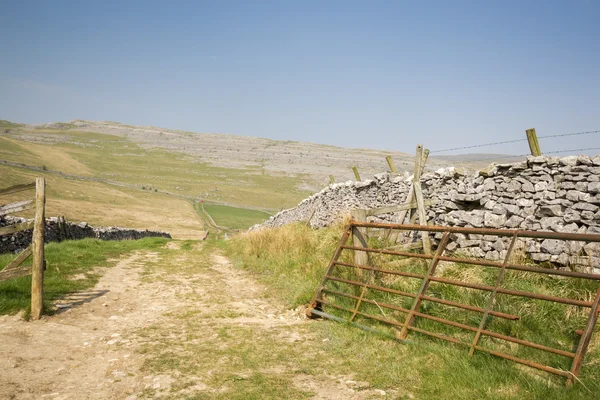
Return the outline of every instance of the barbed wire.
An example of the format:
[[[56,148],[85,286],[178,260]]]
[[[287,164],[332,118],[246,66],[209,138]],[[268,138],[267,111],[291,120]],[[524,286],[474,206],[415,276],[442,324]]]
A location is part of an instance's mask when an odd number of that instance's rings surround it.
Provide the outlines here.
[[[440,150],[436,150],[430,151],[430,154],[435,153],[451,151],[468,149],[482,147],[498,145],[512,143],[523,142],[528,140],[526,139],[517,139],[515,140],[503,141],[483,144],[473,145],[461,147],[452,148]]]
[[[506,144],[522,142],[525,142],[529,139],[525,138],[526,139],[518,139],[503,141],[495,142],[459,147],[430,151],[430,154],[437,153],[453,151],[492,146]],[[539,136],[538,135],[538,139],[544,139],[562,137],[573,136],[586,135],[591,134],[600,133],[600,130],[594,130],[592,131],[588,131],[568,133]]]
[[[561,137],[570,136],[585,135],[589,134],[600,133],[600,130],[596,130],[592,131],[578,132],[572,133],[560,134],[548,135],[542,136],[538,136],[538,140],[540,138],[550,138]]]
[[[530,155],[528,152],[527,154],[515,155],[492,156],[483,157],[479,158],[468,159],[463,162],[474,162],[490,160],[515,159],[513,158],[524,158]]]
[[[469,159],[465,159],[464,162],[474,162],[492,160],[498,160],[520,158],[525,158],[532,155],[529,153],[524,154],[516,155],[489,156],[477,158]],[[576,153],[595,150],[600,150],[600,147],[592,147],[588,148],[582,148],[576,149],[560,150],[544,152],[543,155],[555,154],[568,153]]]
[[[596,147],[592,148],[585,148],[566,150],[552,151],[548,152],[544,152],[544,154],[555,154],[571,152],[573,153],[578,152],[596,150],[600,150],[600,147]]]

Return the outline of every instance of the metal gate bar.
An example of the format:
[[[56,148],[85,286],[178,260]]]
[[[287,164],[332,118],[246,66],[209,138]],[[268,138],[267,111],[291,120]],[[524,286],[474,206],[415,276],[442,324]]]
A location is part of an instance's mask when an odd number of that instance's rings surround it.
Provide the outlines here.
[[[574,358],[577,354],[566,351],[526,341],[516,338],[491,331],[482,329],[481,334],[519,344],[560,355],[567,357]],[[414,315],[451,326],[461,328],[473,332],[477,332],[479,329],[468,325],[423,313],[417,311]],[[377,302],[369,299],[362,299],[362,301],[376,306],[390,309],[408,314],[410,310],[404,308],[381,302]],[[358,297],[348,294],[342,292],[325,289],[325,292],[336,295],[353,299],[358,299]],[[405,322],[402,326],[406,326]]]
[[[580,300],[565,298],[554,296],[532,293],[521,291],[508,289],[498,288],[496,293],[518,296],[534,299],[552,301],[564,304],[586,307],[592,307],[594,303]],[[494,290],[494,286],[463,282],[439,277],[431,276],[429,280],[436,282],[469,288],[492,292]],[[423,275],[408,273],[399,271],[392,274],[396,275],[416,278],[419,277],[426,277]],[[334,262],[335,265],[342,265],[347,266],[352,265],[347,263]],[[385,273],[390,273],[383,269],[375,269],[373,270]],[[413,297],[416,295],[408,293],[407,296]],[[326,278],[334,279],[334,277],[327,275]],[[447,256],[446,258],[453,260],[455,260]],[[356,268],[361,268],[360,266],[356,266]],[[371,269],[368,266],[367,269]],[[369,251],[369,249],[364,250]]]
[[[506,270],[510,270],[600,281],[600,275],[580,272],[549,269],[532,266],[509,263],[517,238],[552,239],[591,242],[600,242],[600,235],[472,228],[370,223],[352,221],[345,231],[323,279],[307,311],[308,316],[314,310],[326,318],[331,315],[321,311],[323,305],[349,313],[351,322],[359,316],[400,328],[396,338],[404,340],[410,330],[467,347],[471,355],[477,350],[568,378],[567,384],[571,384],[578,375],[597,320],[600,306],[600,287],[593,301],[587,301],[503,288],[501,284]],[[514,321],[519,320],[519,316],[493,310],[497,295],[506,295],[554,302],[574,306],[590,308],[586,324],[575,352],[555,348],[491,331],[484,327],[490,316]],[[353,228],[357,227],[444,233],[434,255],[371,248],[365,241],[362,247],[346,244]],[[503,262],[454,257],[443,254],[451,233],[489,235],[512,238]],[[481,346],[478,341],[482,335],[573,359],[570,371],[566,371]],[[393,270],[357,263],[352,263],[338,260],[343,250],[382,254],[430,261],[427,273],[421,274],[407,271]],[[466,282],[435,276],[437,266],[440,261],[499,268],[494,286]],[[431,282],[491,292],[484,308],[426,295]],[[482,314],[478,327],[427,314],[419,310],[422,301],[429,301],[444,305]],[[412,279],[423,279],[417,294],[369,283],[375,272]],[[430,331],[413,325],[416,317],[475,333],[473,341],[469,343],[445,334]],[[413,299],[410,309],[367,298],[366,292],[370,289]],[[335,276],[335,267],[369,271],[362,282]],[[326,287],[327,280],[361,288],[360,296],[354,295]],[[355,305],[349,309],[326,299],[325,295],[355,300]],[[403,322],[389,318],[384,313],[383,308],[407,314]],[[360,310],[362,303],[377,306],[385,318]]]
[[[571,375],[568,379],[567,384],[570,385],[573,383],[573,378],[578,376],[581,366],[583,362],[583,358],[587,350],[595,326],[598,318],[598,312],[600,304],[600,286],[596,293],[594,303],[591,310],[582,336],[581,337],[576,351],[576,355],[573,361],[571,369]]]
[[[424,278],[425,275],[383,269],[372,267],[374,268],[342,262],[336,262],[335,265],[342,266],[352,267],[360,269],[364,269],[394,275],[415,278]],[[484,313],[485,309],[483,308],[467,305],[443,299],[423,295],[421,299],[468,310],[478,312]],[[489,314],[498,317],[510,320],[519,320],[521,317],[514,315],[490,310]],[[410,293],[406,293],[406,297],[416,297],[416,294]]]
[[[559,270],[550,269],[517,264],[507,264],[506,269],[545,274],[587,279],[596,280],[600,280],[600,274],[592,274],[573,271]],[[357,250],[382,254],[401,256],[412,258],[427,259],[432,259],[433,255],[428,255],[416,253],[404,252],[381,249],[367,248],[348,246],[342,246],[342,250]],[[502,268],[504,264],[486,260],[481,260],[444,256],[440,256],[438,260],[466,264]]]
[[[479,228],[455,227],[451,227],[431,225],[426,226],[411,224],[399,224],[352,221],[350,224],[355,227],[378,228],[390,228],[400,230],[411,231],[437,232],[442,233],[446,232],[464,234],[474,234],[489,235],[507,237],[511,237],[516,233],[521,237],[527,238],[550,239],[568,240],[592,242],[600,242],[600,234],[590,234],[559,232],[536,231],[505,229]]]
[[[415,332],[422,333],[435,338],[444,340],[467,347],[470,347],[471,345],[453,337],[419,328],[411,325],[407,326],[404,323],[379,317],[358,311],[357,314],[367,318],[399,327],[407,327],[407,329]],[[525,365],[542,370],[566,377],[570,377],[571,373],[570,372],[543,365],[532,361],[520,358],[504,353],[484,348],[478,345],[474,347],[480,351],[484,352],[503,358]],[[323,301],[322,304],[350,313],[354,312],[353,311],[327,301]],[[433,317],[426,314],[427,317]]]
[[[399,338],[404,339],[408,333],[408,327],[413,323],[421,303],[421,298],[428,288],[430,283],[430,279],[435,273],[436,268],[439,262],[439,258],[443,253],[449,240],[449,234],[445,232],[430,265],[427,275],[424,279],[411,307],[411,309],[406,318],[405,325],[399,335]]]
[[[352,229],[349,225],[344,231],[341,237],[339,245],[331,259],[326,271],[325,276],[329,276],[331,273],[335,265],[335,263],[342,253],[344,244],[345,244],[350,236]],[[315,294],[311,302],[312,308],[319,310],[321,310],[320,304],[317,300],[322,296],[322,291],[324,287],[326,280],[324,279]],[[310,310],[311,309],[307,309],[307,316],[311,318]]]
[[[516,232],[513,236],[504,260],[503,265],[497,277],[494,287],[494,289],[490,295],[478,329],[468,354],[473,355],[477,345],[483,329],[484,328],[489,314],[494,305],[495,305],[496,295],[503,277],[506,270],[506,266],[512,254],[518,235]]]

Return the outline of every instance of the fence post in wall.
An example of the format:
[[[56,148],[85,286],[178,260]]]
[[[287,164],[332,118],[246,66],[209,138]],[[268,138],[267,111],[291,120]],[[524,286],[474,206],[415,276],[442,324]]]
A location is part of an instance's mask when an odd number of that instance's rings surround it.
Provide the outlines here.
[[[354,166],[352,167],[356,180],[360,182],[361,180],[358,170],[357,166]]]
[[[530,151],[532,156],[541,156],[542,154],[537,137],[536,132],[537,131],[533,128],[526,130],[526,134],[529,145]]]
[[[421,160],[421,166],[420,175],[422,175],[424,171],[426,163],[427,162],[430,151],[429,149],[424,149],[423,152]]]
[[[392,173],[398,173],[395,165],[391,156],[387,156],[386,159],[387,162]]]
[[[32,248],[33,252],[31,294],[31,319],[36,320],[40,318],[43,310],[43,285],[45,257],[44,251],[45,233],[45,178],[36,178],[36,209],[32,242]]]
[[[352,226],[352,238],[354,247],[368,247],[368,239],[367,228],[358,227]],[[368,265],[369,261],[368,253],[364,251],[359,251],[355,250],[354,253],[355,265]],[[351,215],[353,220],[357,222],[367,222],[367,213],[365,209],[356,209],[351,211]]]

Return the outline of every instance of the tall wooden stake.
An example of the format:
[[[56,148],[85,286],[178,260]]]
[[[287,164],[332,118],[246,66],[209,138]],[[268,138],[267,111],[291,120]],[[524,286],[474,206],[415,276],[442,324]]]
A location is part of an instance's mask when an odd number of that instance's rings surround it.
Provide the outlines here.
[[[536,132],[534,128],[531,128],[526,130],[526,134],[530,149],[531,155],[536,156],[541,156],[542,154],[537,137]]]
[[[40,318],[43,310],[43,287],[44,263],[45,219],[45,178],[36,178],[36,211],[34,225],[32,245],[33,254],[32,273],[31,296],[31,319],[36,320]]]
[[[358,170],[357,166],[354,166],[352,167],[356,180],[360,182],[361,180]]]
[[[357,227],[353,227],[352,230],[353,247],[368,247],[367,238],[367,228]],[[354,251],[355,263],[357,265],[368,265],[369,261],[368,257],[368,253],[363,251]],[[359,222],[367,222],[367,214],[366,210],[362,209],[353,209],[351,213],[353,220]]]
[[[423,149],[423,145],[418,145],[416,149],[415,162],[415,167],[414,169],[415,177],[418,171],[418,180],[423,172],[428,156],[430,152],[429,149]],[[416,218],[416,213],[414,209],[408,210],[408,209],[400,212],[398,219],[398,223],[403,224],[407,214],[410,212],[411,216],[410,223],[414,223],[414,218]],[[416,198],[415,196],[414,183],[410,185],[405,203],[412,203]],[[394,243],[398,240],[399,232],[395,232],[391,234],[389,239],[390,243]],[[415,180],[413,175],[413,181]],[[417,167],[417,162],[419,164]]]
[[[425,165],[429,155],[430,151],[429,149],[424,149],[423,152],[421,160],[421,166],[420,175],[422,175],[424,171]]]
[[[424,165],[424,163],[427,159],[429,153],[427,150],[424,154],[422,145],[418,145],[416,149],[414,171],[412,189],[414,192],[414,197],[417,201],[417,207],[416,211],[418,214],[419,220],[419,224],[425,226],[427,225],[426,214],[423,195],[420,183],[420,180]],[[427,232],[421,232],[424,250],[425,254],[431,254],[431,243]],[[410,211],[415,211],[414,209]]]
[[[395,165],[391,156],[387,156],[386,159],[387,162],[392,173],[397,173],[397,170]]]

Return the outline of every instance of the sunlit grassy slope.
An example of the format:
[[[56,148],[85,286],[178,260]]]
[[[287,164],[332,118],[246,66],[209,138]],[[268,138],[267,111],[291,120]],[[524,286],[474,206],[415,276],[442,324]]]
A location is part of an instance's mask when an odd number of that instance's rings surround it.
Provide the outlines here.
[[[25,134],[28,141],[19,140],[20,135],[0,136],[0,159],[49,169],[75,175],[92,176],[137,185],[148,190],[158,190],[235,205],[274,210],[295,205],[309,193],[298,189],[299,178],[265,174],[260,168],[252,167],[241,169],[216,167],[205,164],[189,156],[165,150],[144,149],[125,138],[106,134],[46,129],[30,130]],[[31,138],[37,136],[46,143],[31,143]]]
[[[47,183],[47,195],[46,216],[66,216],[68,220],[76,222],[84,221],[97,226],[117,226],[166,231],[179,238],[202,238],[204,227],[189,201],[169,195],[93,182],[69,179],[62,176],[0,165],[0,188],[34,181],[37,176],[45,176]],[[35,192],[33,190],[0,197],[0,203],[32,198]],[[17,215],[31,217],[32,211]]]
[[[205,199],[215,203],[208,208],[219,225],[237,229],[244,229],[269,217],[268,213],[253,209],[274,210],[295,205],[310,192],[298,189],[300,178],[267,174],[258,168],[239,169],[210,166],[184,154],[158,149],[144,149],[126,138],[112,135],[68,130],[22,128],[16,124],[0,120],[0,160],[24,165],[20,167],[0,165],[0,188],[33,181],[37,176],[45,175],[48,182],[48,216],[64,215],[69,219],[99,225],[116,225],[136,228],[165,230],[179,237],[196,238],[202,237],[203,222],[195,213],[191,199]],[[0,204],[23,198],[23,194],[0,198]],[[30,170],[27,166],[39,167],[40,171]]]

